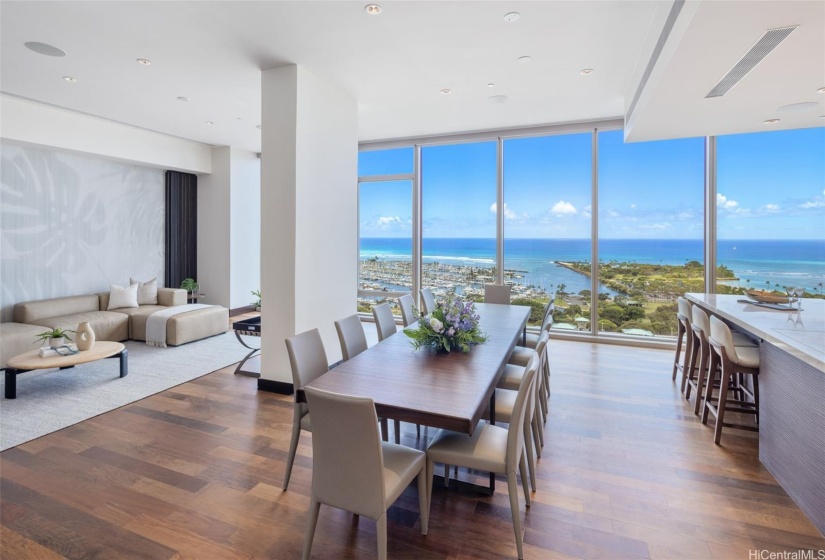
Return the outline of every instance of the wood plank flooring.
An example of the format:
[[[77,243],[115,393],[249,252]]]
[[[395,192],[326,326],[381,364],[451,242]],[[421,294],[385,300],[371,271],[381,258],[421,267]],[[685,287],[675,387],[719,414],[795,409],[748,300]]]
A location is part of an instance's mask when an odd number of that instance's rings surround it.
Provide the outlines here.
[[[292,398],[256,391],[256,379],[232,375],[232,366],[12,449],[0,454],[0,541],[2,558],[140,558],[159,559],[300,558],[311,482],[311,435],[302,435],[289,490],[281,491],[292,418]],[[758,461],[756,434],[726,429],[720,446],[713,445],[712,420],[703,427],[670,379],[672,352],[551,340],[552,392],[544,453],[538,464],[539,489],[529,510],[522,509],[526,558],[749,558],[749,550],[786,551],[825,549],[825,540]],[[495,496],[480,495],[461,485],[434,490],[429,536],[420,536],[416,487],[409,487],[389,513],[389,558],[515,558],[515,548],[505,483],[499,482]],[[313,558],[371,558],[375,556],[375,522],[323,506],[313,549]],[[424,430],[417,439],[414,425],[403,424],[402,443],[424,449],[434,430]],[[486,474],[459,471],[460,480],[484,482]]]

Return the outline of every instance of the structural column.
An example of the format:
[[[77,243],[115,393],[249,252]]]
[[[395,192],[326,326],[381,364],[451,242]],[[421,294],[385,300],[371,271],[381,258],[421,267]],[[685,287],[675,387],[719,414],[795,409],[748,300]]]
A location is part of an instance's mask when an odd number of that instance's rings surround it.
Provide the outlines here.
[[[284,339],[314,327],[320,329],[330,363],[340,360],[341,352],[333,321],[356,312],[358,251],[357,224],[357,103],[353,98],[298,66],[291,65],[262,72],[261,233],[262,349],[260,388],[279,391],[290,390],[292,379]]]

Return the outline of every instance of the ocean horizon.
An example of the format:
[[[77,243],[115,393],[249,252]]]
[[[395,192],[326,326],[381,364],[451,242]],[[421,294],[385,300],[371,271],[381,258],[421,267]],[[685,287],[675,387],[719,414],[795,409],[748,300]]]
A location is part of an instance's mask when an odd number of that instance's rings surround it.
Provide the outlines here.
[[[727,284],[771,289],[791,285],[804,287],[811,293],[820,291],[819,283],[825,283],[825,240],[744,240],[724,239],[717,242],[717,263],[729,267],[739,279]],[[563,283],[567,291],[577,292],[591,287],[587,277],[564,268],[556,262],[592,261],[590,239],[535,239],[505,239],[505,268],[524,272],[524,283],[550,290]],[[691,260],[703,262],[703,239],[600,239],[599,244],[599,262],[632,262],[648,264],[682,265]],[[432,262],[488,268],[495,266],[496,242],[495,238],[422,238],[422,260],[426,263]],[[360,259],[411,260],[411,238],[382,238],[374,237],[360,239]]]

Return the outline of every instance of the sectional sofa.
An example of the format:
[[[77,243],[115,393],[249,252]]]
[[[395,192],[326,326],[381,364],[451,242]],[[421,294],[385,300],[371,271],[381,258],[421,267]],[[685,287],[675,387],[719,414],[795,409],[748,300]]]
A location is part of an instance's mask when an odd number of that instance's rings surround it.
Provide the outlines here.
[[[123,341],[128,339],[146,341],[146,325],[149,315],[158,310],[187,303],[186,291],[181,289],[158,288],[158,304],[108,310],[109,292],[49,299],[15,304],[13,315],[14,322],[0,323],[0,368],[5,368],[8,359],[21,353],[37,348],[36,335],[46,330],[56,328],[75,330],[80,322],[88,320],[98,340]],[[167,345],[176,346],[225,332],[228,328],[229,309],[218,306],[212,306],[175,315],[167,321]]]

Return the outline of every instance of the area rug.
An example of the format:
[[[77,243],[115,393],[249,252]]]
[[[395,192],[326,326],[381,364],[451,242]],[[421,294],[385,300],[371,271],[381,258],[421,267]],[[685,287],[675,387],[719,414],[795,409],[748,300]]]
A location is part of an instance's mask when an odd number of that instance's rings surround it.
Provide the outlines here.
[[[24,373],[17,377],[17,399],[3,399],[5,379],[0,387],[0,451],[10,448],[202,376],[241,360],[249,350],[241,346],[232,334],[227,333],[177,347],[156,348],[137,341],[125,342],[128,352],[128,376],[119,379],[119,362],[116,358],[85,364],[66,370],[41,370]]]

